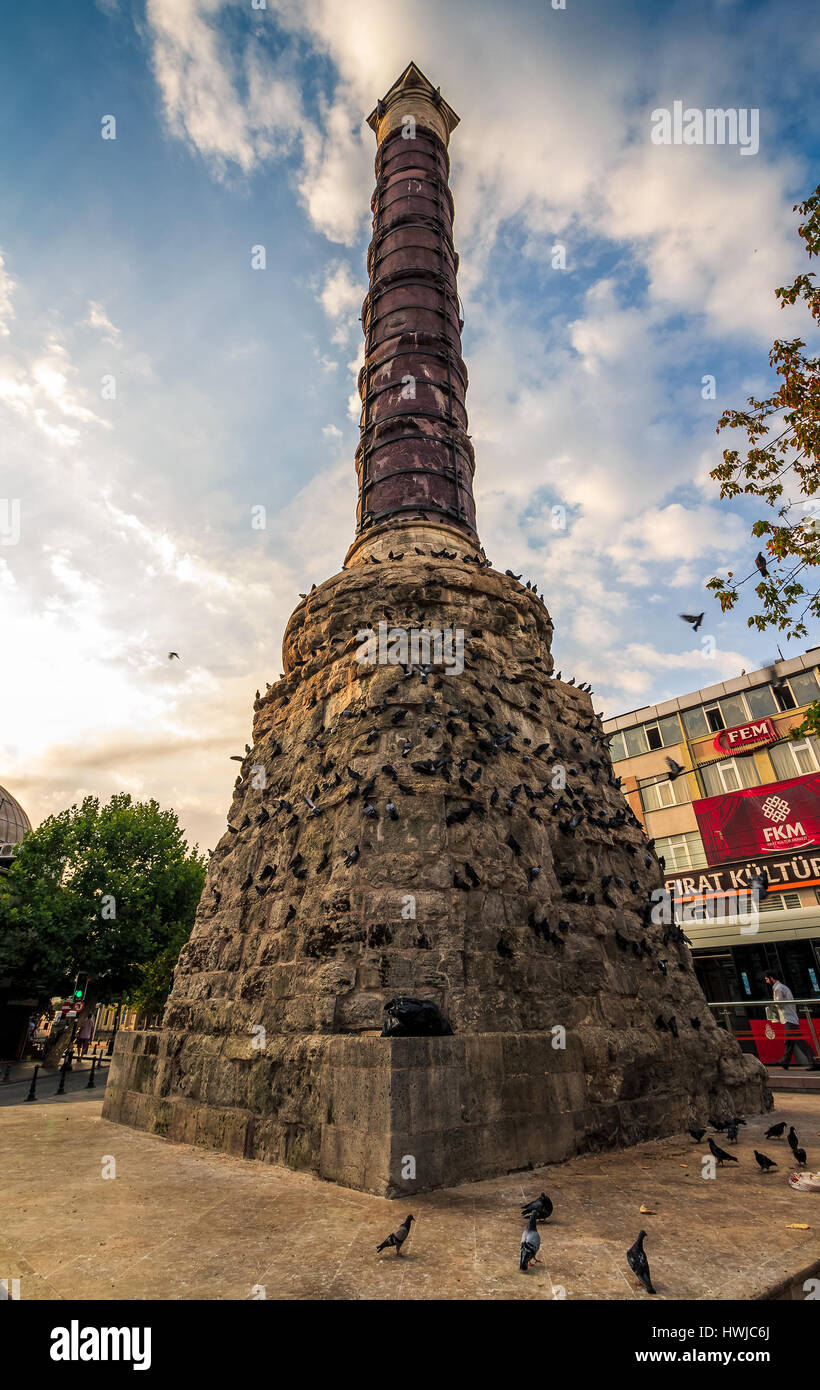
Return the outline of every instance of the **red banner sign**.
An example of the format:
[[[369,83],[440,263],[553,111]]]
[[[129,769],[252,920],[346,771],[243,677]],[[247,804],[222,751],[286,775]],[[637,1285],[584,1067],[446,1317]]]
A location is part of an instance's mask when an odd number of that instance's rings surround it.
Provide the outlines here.
[[[714,746],[717,751],[726,754],[735,753],[742,749],[775,739],[778,734],[772,719],[767,717],[763,719],[729,729],[722,730],[714,740]]]
[[[740,790],[693,802],[693,806],[709,863],[746,859],[758,855],[771,855],[797,851],[820,842],[820,772],[760,787]]]

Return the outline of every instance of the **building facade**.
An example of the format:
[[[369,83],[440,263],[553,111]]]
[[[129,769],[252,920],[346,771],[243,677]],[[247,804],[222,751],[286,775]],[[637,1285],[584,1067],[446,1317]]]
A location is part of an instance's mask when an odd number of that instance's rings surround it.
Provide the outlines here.
[[[32,827],[27,815],[18,801],[4,788],[0,785],[0,873],[6,872],[18,845],[25,835]]]
[[[820,740],[813,736],[794,739],[791,732],[802,724],[807,706],[820,698],[820,647],[806,654],[604,722],[615,772],[631,806],[655,842],[675,914],[691,940],[696,972],[708,1001],[761,1000],[769,995],[763,976],[773,973],[788,984],[797,999],[820,1001]],[[766,1020],[765,1009],[728,1011],[735,1031],[751,1042],[749,1019]],[[749,893],[761,872],[768,887],[751,915]]]

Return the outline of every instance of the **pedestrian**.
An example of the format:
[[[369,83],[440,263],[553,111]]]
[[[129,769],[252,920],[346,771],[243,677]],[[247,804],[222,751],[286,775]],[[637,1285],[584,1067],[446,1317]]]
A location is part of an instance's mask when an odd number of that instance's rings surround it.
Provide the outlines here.
[[[820,1070],[820,1059],[815,1057],[807,1046],[800,1031],[797,1011],[793,1003],[788,1003],[794,999],[793,992],[773,975],[765,975],[765,981],[772,989],[772,995],[775,1002],[780,1006],[779,1013],[785,1029],[785,1048],[783,1056],[778,1062],[772,1064],[787,1070],[790,1065],[795,1051],[805,1058],[804,1065],[813,1070]]]
[[[86,1013],[83,1017],[78,1036],[80,1055],[85,1057],[93,1032],[93,1023],[90,1014]]]

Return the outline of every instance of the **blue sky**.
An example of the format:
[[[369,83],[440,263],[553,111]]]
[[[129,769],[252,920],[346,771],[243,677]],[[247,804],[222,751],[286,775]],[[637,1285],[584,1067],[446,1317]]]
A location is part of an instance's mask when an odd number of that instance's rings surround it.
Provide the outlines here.
[[[4,6],[0,52],[0,256],[0,496],[22,501],[20,543],[0,549],[5,644],[14,675],[1,683],[0,776],[36,820],[86,794],[125,789],[175,805],[194,839],[212,846],[222,826],[235,770],[229,759],[248,739],[253,692],[279,673],[281,632],[301,590],[339,570],[355,521],[356,374],[375,142],[363,118],[413,57],[463,118],[450,142],[479,525],[488,555],[538,581],[553,616],[557,665],[593,682],[597,707],[610,715],[722,679],[770,660],[777,640],[746,629],[747,606],[724,620],[702,587],[717,567],[751,568],[750,511],[721,504],[707,474],[721,453],[713,428],[719,411],[767,388],[770,340],[807,331],[805,321],[780,314],[772,290],[803,267],[792,206],[818,183],[820,31],[813,0],[774,4],[711,0],[688,4],[593,0],[495,5],[479,0],[419,0],[410,8],[362,0],[181,0],[72,0],[71,6]],[[681,98],[687,105],[760,109],[760,152],[747,158],[735,147],[657,147],[650,142],[651,111]],[[709,660],[676,613],[704,608],[716,649]],[[552,531],[551,506],[567,508],[567,532]],[[251,507],[267,507],[267,529],[251,529]],[[716,376],[717,400],[701,399],[703,375]],[[266,270],[251,269],[251,246],[265,245]],[[101,139],[101,119],[115,115],[117,140]],[[567,269],[552,269],[552,247],[565,245]],[[103,398],[102,379],[114,376],[116,399]]]

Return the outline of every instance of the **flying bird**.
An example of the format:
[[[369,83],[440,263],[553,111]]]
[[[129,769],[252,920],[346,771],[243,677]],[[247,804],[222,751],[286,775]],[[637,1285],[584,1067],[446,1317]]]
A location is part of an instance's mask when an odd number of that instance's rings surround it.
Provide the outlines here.
[[[673,781],[684,771],[684,767],[671,757],[667,756],[666,761],[669,772],[669,780]]]
[[[635,1242],[626,1253],[627,1262],[641,1285],[645,1288],[649,1294],[655,1294],[655,1290],[652,1284],[648,1260],[643,1248],[643,1242],[647,1234],[645,1230],[641,1230]]]
[[[531,1263],[541,1263],[538,1259],[538,1250],[540,1249],[541,1239],[537,1229],[537,1222],[538,1218],[534,1210],[530,1215],[528,1225],[522,1235],[519,1269],[526,1273]]]
[[[702,612],[697,615],[682,614],[678,615],[681,619],[692,625],[693,632],[697,632],[702,623],[705,613],[706,612]]]
[[[404,1223],[394,1232],[387,1237],[377,1248],[377,1254],[388,1248],[395,1248],[398,1257],[401,1253],[401,1248],[410,1233],[411,1223],[415,1220],[414,1216],[410,1214],[405,1219]]]
[[[179,654],[174,651],[168,652],[168,660],[175,659],[180,660]]]

